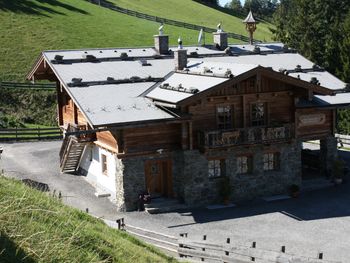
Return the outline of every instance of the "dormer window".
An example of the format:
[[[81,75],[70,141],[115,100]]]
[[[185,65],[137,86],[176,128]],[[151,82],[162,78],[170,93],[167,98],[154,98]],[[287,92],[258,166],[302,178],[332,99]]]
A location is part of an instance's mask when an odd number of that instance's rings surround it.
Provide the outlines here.
[[[225,105],[223,106],[217,106],[216,110],[217,120],[217,125],[218,129],[231,129],[233,128],[232,113],[232,109],[231,105]]]

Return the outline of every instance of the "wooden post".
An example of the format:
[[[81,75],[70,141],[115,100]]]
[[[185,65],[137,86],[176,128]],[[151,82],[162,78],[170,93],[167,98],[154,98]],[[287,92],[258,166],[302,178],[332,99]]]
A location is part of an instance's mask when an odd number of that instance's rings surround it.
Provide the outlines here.
[[[38,140],[40,140],[40,127],[38,127]]]
[[[16,125],[15,132],[15,137],[17,142],[18,135],[18,133],[17,129],[18,129]]]
[[[285,253],[286,249],[285,246],[282,246],[281,248],[281,252],[284,253]]]
[[[193,150],[193,134],[192,121],[190,121],[189,124],[189,149],[192,150]]]
[[[207,237],[206,235],[203,235],[203,239],[204,241],[208,238]],[[201,261],[205,261],[205,259],[203,258],[201,258]],[[205,248],[202,248],[202,251],[205,252]]]
[[[256,248],[256,242],[254,242],[256,241],[252,242],[252,248]],[[255,261],[255,257],[251,257],[251,261]]]
[[[227,238],[226,241],[227,244],[230,244],[230,238]],[[229,251],[225,251],[225,256],[229,256]],[[224,263],[227,263],[225,260]]]

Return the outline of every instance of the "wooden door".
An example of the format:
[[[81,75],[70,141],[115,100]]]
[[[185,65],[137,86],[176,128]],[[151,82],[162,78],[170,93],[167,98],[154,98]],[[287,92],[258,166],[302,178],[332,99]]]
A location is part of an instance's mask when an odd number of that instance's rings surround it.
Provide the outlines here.
[[[172,172],[171,174],[172,169],[172,165],[171,160],[150,160],[145,162],[145,173],[146,187],[149,193],[153,196],[159,196],[172,197]]]

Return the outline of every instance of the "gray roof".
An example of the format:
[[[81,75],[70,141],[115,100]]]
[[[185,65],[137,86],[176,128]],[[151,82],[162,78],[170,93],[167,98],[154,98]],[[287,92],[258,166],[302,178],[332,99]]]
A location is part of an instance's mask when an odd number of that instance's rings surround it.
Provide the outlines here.
[[[114,123],[125,123],[139,121],[167,119],[176,117],[168,112],[156,107],[154,100],[172,103],[178,102],[226,81],[230,78],[238,76],[259,66],[268,67],[278,72],[287,70],[290,76],[309,82],[313,78],[317,78],[321,86],[334,90],[345,88],[345,83],[329,73],[319,68],[315,68],[313,63],[299,54],[285,48],[282,43],[266,43],[256,45],[229,45],[232,55],[227,55],[224,51],[218,50],[210,46],[189,46],[185,47],[189,56],[187,67],[183,72],[173,73],[175,68],[174,59],[170,55],[163,56],[159,59],[154,48],[122,48],[92,49],[57,51],[44,51],[44,57],[86,117],[92,126],[96,126]],[[332,104],[342,103],[349,99],[347,94],[332,96],[318,96],[327,103]],[[117,80],[129,80],[134,77],[143,79],[147,82],[135,83],[115,84],[106,83],[107,78]],[[83,82],[98,82],[84,87],[70,87],[73,78],[81,78]],[[89,62],[85,59],[88,54],[96,58],[96,61]],[[120,53],[127,53],[129,60],[121,60]],[[64,62],[55,60],[56,55],[63,56]],[[157,83],[147,77],[160,78]],[[148,65],[142,65],[141,60],[146,60]],[[169,87],[176,87],[172,91]],[[175,50],[176,46],[169,48]],[[297,66],[300,70],[296,71]]]
[[[174,116],[158,108],[151,100],[144,97],[139,96],[155,83],[134,83],[132,84],[104,85],[98,85],[86,87],[79,87],[69,88],[72,95],[78,102],[81,109],[94,126],[99,126],[109,124],[134,122],[139,121],[145,121],[161,119],[173,119]]]
[[[200,92],[204,91],[212,87],[222,83],[228,80],[227,78],[215,77],[198,75],[194,75],[178,73],[175,73],[172,75],[163,82],[157,85],[153,90],[149,92],[146,96],[153,99],[165,102],[176,103],[192,96],[194,94],[187,92],[183,92],[176,90],[161,88],[165,83],[169,85],[170,88],[176,88],[180,86],[185,90],[196,89]]]

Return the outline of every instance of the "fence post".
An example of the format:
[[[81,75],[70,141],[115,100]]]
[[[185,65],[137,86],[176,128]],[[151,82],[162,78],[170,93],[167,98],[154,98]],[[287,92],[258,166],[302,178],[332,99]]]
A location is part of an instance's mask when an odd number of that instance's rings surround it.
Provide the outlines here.
[[[225,252],[225,256],[229,256],[229,251],[226,250]],[[227,244],[230,244],[230,238],[227,238],[226,241]],[[225,260],[224,263],[227,263]]]
[[[203,235],[203,239],[204,241],[208,238],[207,237],[206,235]],[[202,251],[205,252],[205,248],[203,246]],[[205,259],[203,258],[201,258],[201,261],[205,261]]]
[[[16,125],[15,132],[15,138],[17,142],[18,136],[18,130],[17,132],[18,127]]]
[[[256,241],[252,242],[252,246],[250,247],[255,248],[256,248],[256,242],[254,242]],[[251,261],[255,261],[255,257],[251,257]]]
[[[40,127],[38,127],[38,140],[40,140]]]

